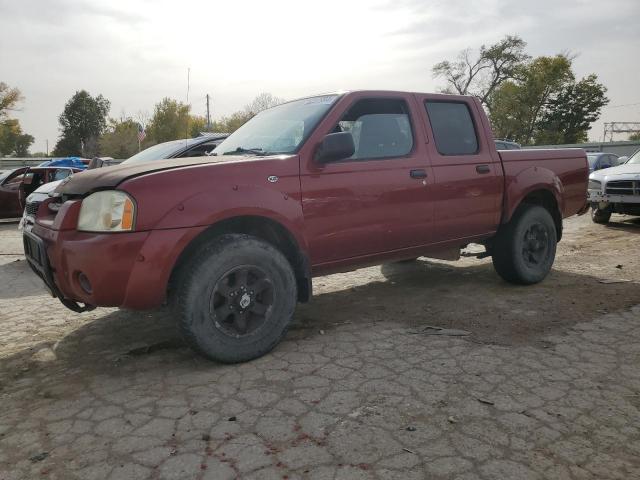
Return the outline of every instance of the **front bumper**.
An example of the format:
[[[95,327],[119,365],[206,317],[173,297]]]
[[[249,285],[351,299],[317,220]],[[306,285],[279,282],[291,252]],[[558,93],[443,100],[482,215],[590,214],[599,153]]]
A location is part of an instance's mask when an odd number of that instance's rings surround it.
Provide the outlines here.
[[[86,304],[82,305],[65,297],[63,293],[59,290],[54,280],[52,271],[46,251],[46,247],[44,241],[39,237],[25,230],[23,233],[23,242],[25,257],[32,271],[42,279],[52,296],[59,299],[67,308],[79,313],[95,309],[95,306]]]
[[[617,204],[621,203],[634,204],[640,204],[640,195],[617,195],[607,194],[600,191],[588,191],[588,201],[591,203],[598,203]]]
[[[33,271],[43,280],[50,292],[69,308],[77,312],[90,310],[98,306],[126,308],[136,310],[145,310],[158,307],[164,302],[171,272],[181,252],[190,241],[206,227],[199,227],[138,232],[96,234],[69,230],[55,230],[36,223],[31,231],[23,231],[25,255]]]

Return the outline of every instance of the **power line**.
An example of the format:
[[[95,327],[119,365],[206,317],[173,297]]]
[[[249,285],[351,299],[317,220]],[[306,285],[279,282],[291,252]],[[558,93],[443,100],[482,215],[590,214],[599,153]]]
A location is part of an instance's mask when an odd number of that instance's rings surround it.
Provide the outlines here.
[[[636,103],[625,104],[606,106],[602,108],[618,108],[623,107],[640,105],[640,101]]]

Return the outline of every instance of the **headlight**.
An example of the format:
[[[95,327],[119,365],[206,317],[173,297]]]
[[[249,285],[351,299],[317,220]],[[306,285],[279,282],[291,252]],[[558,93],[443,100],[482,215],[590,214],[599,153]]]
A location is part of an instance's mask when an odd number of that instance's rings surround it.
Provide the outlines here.
[[[596,190],[601,191],[602,187],[602,183],[599,181],[591,179],[589,179],[588,186],[588,190]]]
[[[132,199],[124,192],[115,190],[108,190],[94,193],[85,198],[82,202],[78,222],[78,230],[82,231],[99,232],[110,232],[129,231],[133,230],[135,215],[135,205]]]

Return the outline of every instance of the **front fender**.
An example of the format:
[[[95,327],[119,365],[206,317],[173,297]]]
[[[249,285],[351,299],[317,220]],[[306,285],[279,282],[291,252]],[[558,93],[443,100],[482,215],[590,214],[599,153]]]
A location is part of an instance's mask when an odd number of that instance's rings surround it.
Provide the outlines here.
[[[298,199],[293,197],[286,193],[256,185],[236,185],[228,188],[216,188],[203,192],[199,192],[187,198],[183,199],[167,212],[156,224],[152,229],[162,229],[185,228],[196,226],[212,225],[227,219],[243,216],[258,216],[267,218],[280,224],[292,234],[300,247],[307,251],[307,245],[303,232],[303,223],[302,206]]]
[[[543,167],[533,166],[512,175],[505,174],[505,183],[504,212],[502,223],[507,223],[512,217],[518,207],[527,196],[537,191],[549,191],[554,197],[558,206],[559,213],[562,219],[564,208],[564,186],[560,178],[551,170]]]

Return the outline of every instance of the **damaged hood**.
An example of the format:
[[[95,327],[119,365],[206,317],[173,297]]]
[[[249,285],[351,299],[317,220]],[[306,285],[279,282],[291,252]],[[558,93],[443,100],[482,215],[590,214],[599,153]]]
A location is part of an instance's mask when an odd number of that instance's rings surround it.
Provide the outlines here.
[[[55,190],[57,194],[72,195],[84,195],[93,191],[114,188],[126,180],[143,175],[161,171],[213,164],[247,162],[260,161],[269,157],[241,156],[230,156],[211,156],[187,158],[178,158],[128,164],[123,164],[85,171],[80,175],[74,175],[61,181]]]

